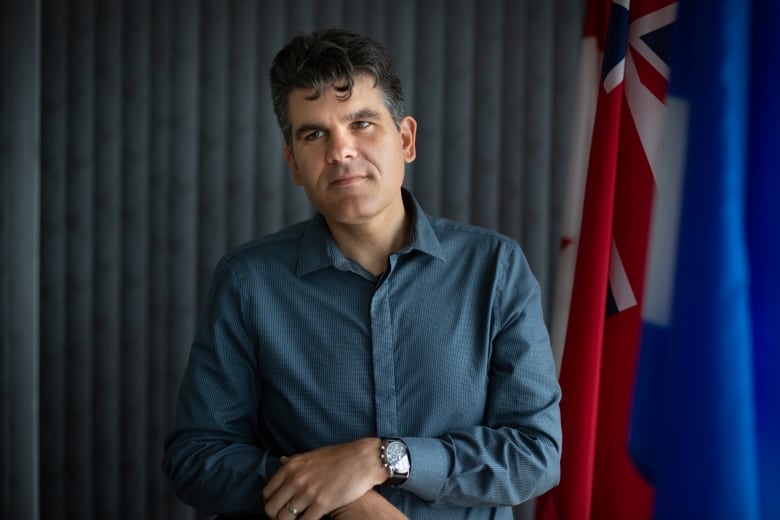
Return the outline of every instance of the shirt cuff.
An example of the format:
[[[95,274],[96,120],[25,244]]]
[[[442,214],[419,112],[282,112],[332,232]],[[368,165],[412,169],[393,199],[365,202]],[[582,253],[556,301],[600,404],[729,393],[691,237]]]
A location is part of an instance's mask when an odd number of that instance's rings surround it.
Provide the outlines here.
[[[450,465],[450,457],[441,440],[430,438],[402,438],[408,447],[411,465],[410,477],[399,487],[416,495],[424,500],[435,501],[439,496],[445,484]]]

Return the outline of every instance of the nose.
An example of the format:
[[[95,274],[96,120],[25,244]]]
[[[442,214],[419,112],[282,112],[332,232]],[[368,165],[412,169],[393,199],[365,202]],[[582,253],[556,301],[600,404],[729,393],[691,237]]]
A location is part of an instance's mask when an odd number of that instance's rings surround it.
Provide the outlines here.
[[[348,160],[355,159],[357,155],[356,145],[354,137],[349,131],[342,129],[330,131],[327,154],[327,159],[329,163],[336,163]]]

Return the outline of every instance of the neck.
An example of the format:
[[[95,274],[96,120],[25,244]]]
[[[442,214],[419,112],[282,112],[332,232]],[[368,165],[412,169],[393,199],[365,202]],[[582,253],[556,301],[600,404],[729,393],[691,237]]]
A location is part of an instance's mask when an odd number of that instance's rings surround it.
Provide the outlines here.
[[[345,256],[357,262],[377,277],[385,270],[389,255],[401,248],[405,242],[411,221],[409,214],[404,211],[399,217],[389,222],[372,222],[364,224],[354,224],[346,225],[328,222],[330,232],[334,240]]]

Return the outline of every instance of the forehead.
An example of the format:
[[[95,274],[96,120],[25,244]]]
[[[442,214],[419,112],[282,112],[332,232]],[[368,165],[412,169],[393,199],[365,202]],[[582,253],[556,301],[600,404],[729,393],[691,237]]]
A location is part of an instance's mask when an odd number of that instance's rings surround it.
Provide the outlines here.
[[[288,108],[290,119],[294,126],[300,118],[308,119],[316,116],[326,117],[332,113],[345,113],[369,108],[383,115],[389,116],[389,110],[385,107],[384,98],[380,89],[376,86],[373,77],[364,74],[355,77],[352,92],[349,97],[345,97],[344,93],[330,85],[322,91],[321,95],[315,98],[315,88],[295,88],[290,91]]]

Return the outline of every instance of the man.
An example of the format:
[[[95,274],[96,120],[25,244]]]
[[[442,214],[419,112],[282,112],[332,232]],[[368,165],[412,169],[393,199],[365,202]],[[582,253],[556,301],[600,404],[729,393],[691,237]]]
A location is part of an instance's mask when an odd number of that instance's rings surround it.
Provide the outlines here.
[[[181,500],[205,512],[264,511],[269,518],[310,520],[322,518],[511,519],[511,506],[544,492],[558,483],[561,442],[558,386],[541,309],[539,288],[517,243],[494,232],[427,216],[403,185],[405,165],[415,159],[416,120],[404,114],[401,85],[385,48],[366,37],[337,29],[294,38],[276,57],[270,70],[274,108],[286,142],[284,150],[295,183],[303,188],[318,213],[311,219],[246,245],[225,256],[217,267],[181,388],[174,431],[167,440],[163,466]]]

